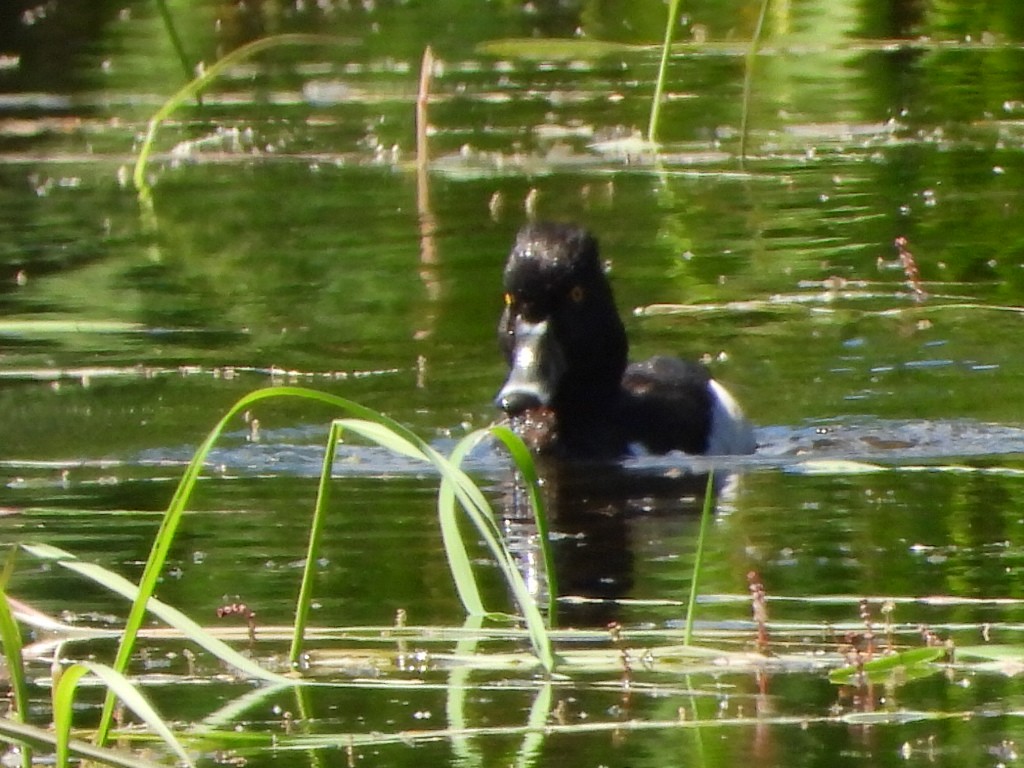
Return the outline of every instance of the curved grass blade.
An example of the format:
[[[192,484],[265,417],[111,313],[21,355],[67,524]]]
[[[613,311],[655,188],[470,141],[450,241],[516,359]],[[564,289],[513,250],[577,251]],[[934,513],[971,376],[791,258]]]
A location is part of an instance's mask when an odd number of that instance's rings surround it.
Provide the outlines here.
[[[540,612],[505,544],[489,503],[475,483],[451,460],[444,457],[418,437],[408,438],[409,432],[403,429],[401,434],[389,434],[381,432],[379,420],[368,426],[365,420],[342,420],[344,427],[374,441],[385,439],[379,444],[415,457],[414,451],[420,451],[442,476],[442,489],[439,493],[439,502],[448,487],[478,531],[497,563],[526,623],[533,647],[544,667],[549,671],[553,669],[555,661],[549,637]],[[463,439],[453,452],[461,457],[487,434],[489,430],[478,430]],[[456,575],[454,578],[472,580],[472,573]],[[458,526],[450,525],[450,535],[458,535]],[[439,514],[453,520],[454,514],[447,514],[439,509]]]
[[[429,461],[423,451],[409,441],[380,423],[364,419],[358,420],[334,420],[330,427],[320,477],[301,584],[296,607],[296,617],[291,646],[289,652],[289,662],[294,668],[299,662],[311,604],[315,577],[315,565],[319,557],[320,542],[324,525],[332,471],[337,445],[345,429],[351,429],[396,453],[421,461]]]
[[[75,693],[80,679],[87,673],[95,674],[111,690],[167,744],[187,766],[194,766],[193,762],[171,730],[144,696],[127,678],[105,665],[86,662],[81,662],[64,669],[53,692],[53,707],[56,738],[56,768],[67,768],[70,750],[70,737]]]
[[[458,573],[452,568],[454,577],[473,584],[472,591],[478,595],[462,536],[455,517],[452,496],[458,500],[495,559],[525,621],[535,651],[547,672],[553,670],[555,662],[549,635],[542,616],[505,542],[490,505],[479,489],[458,466],[470,450],[484,438],[493,433],[490,428],[475,431],[461,440],[452,452],[449,462],[450,475],[444,472],[438,503],[439,514],[447,553],[465,568],[465,573]],[[512,442],[521,440],[510,432]],[[532,475],[536,480],[536,472],[532,469]]]
[[[443,479],[439,487],[437,504],[439,525],[447,560],[460,600],[469,616],[484,615],[486,611],[474,576],[470,558],[459,528],[455,503],[455,493],[451,484]],[[455,467],[459,467],[467,454],[484,438],[485,433],[478,430],[460,440],[450,454],[449,459]]]
[[[285,386],[262,389],[243,396],[222,417],[196,451],[187,467],[163,517],[138,586],[138,593],[127,618],[121,643],[113,665],[114,669],[123,673],[130,658],[136,637],[144,618],[147,604],[153,593],[189,498],[193,491],[207,456],[228,424],[239,414],[264,400],[285,397],[305,399],[331,406],[369,420],[376,420],[415,442],[419,439],[408,429],[388,418],[354,402],[340,397],[298,387]],[[97,731],[96,742],[101,745],[105,742],[111,723],[114,705],[114,695],[108,692]]]
[[[557,625],[557,600],[559,592],[551,544],[550,527],[546,508],[540,488],[540,480],[532,455],[520,436],[507,427],[498,425],[489,428],[490,434],[501,441],[510,455],[526,485],[537,529],[537,534],[548,587],[548,627]]]
[[[68,743],[70,754],[101,764],[122,768],[167,768],[166,764],[158,763],[113,749],[101,748],[80,740],[70,739]],[[0,718],[0,737],[7,741],[29,744],[55,752],[57,745],[56,735],[52,731],[6,718]]]
[[[222,641],[206,632],[201,626],[176,609],[154,597],[149,597],[147,607],[153,614],[213,655],[251,677],[269,682],[298,684],[300,682],[266,670]],[[39,559],[56,563],[130,600],[137,600],[141,589],[125,578],[96,564],[80,561],[73,555],[52,545],[38,544],[22,544],[23,549]]]
[[[244,45],[221,58],[171,96],[151,118],[134,167],[132,179],[142,204],[147,209],[152,207],[149,188],[145,176],[157,132],[161,124],[185,102],[195,98],[223,72],[230,67],[252,56],[272,48],[289,45],[314,45],[341,44],[348,41],[327,36],[302,34],[283,34],[260,39]]]

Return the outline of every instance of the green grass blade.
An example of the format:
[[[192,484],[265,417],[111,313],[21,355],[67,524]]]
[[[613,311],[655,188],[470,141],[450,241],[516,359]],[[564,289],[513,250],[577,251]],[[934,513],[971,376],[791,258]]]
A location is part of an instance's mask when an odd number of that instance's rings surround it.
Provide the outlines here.
[[[657,132],[664,89],[674,32],[677,22],[680,4],[679,0],[670,0],[658,73],[655,85],[655,92],[653,97],[647,135],[647,139],[653,146],[657,141]]]
[[[149,121],[146,134],[139,151],[133,173],[133,183],[145,208],[151,208],[148,185],[145,176],[157,132],[161,124],[168,118],[184,103],[198,97],[200,93],[227,69],[243,60],[272,48],[289,45],[310,45],[341,44],[346,41],[328,36],[301,34],[284,34],[260,39],[244,45],[221,58],[171,96],[158,110]]]
[[[336,420],[331,425],[325,450],[307,548],[306,558],[296,606],[294,631],[289,654],[289,662],[294,669],[298,666],[302,652],[302,647],[311,604],[316,573],[316,563],[319,557],[320,545],[325,521],[332,469],[342,428]]]
[[[2,642],[9,680],[14,699],[15,719],[23,723],[29,707],[20,629],[14,617],[7,599],[5,590],[0,587],[0,642]],[[22,750],[22,768],[32,768],[32,754],[30,749],[26,748]],[[12,561],[12,555],[8,554],[8,562]]]
[[[88,670],[84,665],[76,664],[68,668],[61,670],[59,681],[54,687],[52,694],[52,704],[55,734],[56,738],[56,768],[67,768],[69,755],[69,746],[73,709],[74,693],[81,677],[87,674]]]
[[[121,768],[167,768],[166,764],[153,762],[118,750],[95,747],[94,745],[78,740],[70,739],[69,744],[69,753],[96,763]],[[56,753],[57,743],[56,735],[50,730],[0,717],[0,740],[30,744]]]
[[[66,768],[68,762],[74,698],[79,681],[85,674],[90,673],[100,678],[107,687],[112,691],[170,747],[187,766],[194,766],[193,762],[171,730],[144,696],[127,678],[105,665],[85,662],[75,664],[63,670],[60,679],[53,692],[53,704],[55,728],[57,740],[57,768]]]
[[[437,505],[440,530],[448,564],[459,596],[465,610],[471,617],[486,613],[477,585],[469,555],[459,527],[454,486],[450,480],[443,478],[439,488]],[[466,455],[487,435],[485,430],[477,430],[458,442],[449,456],[449,460],[454,467],[459,468]]]
[[[699,581],[702,565],[704,547],[706,535],[714,504],[714,470],[709,470],[702,510],[690,590],[687,606],[683,645],[689,646],[692,640],[696,601],[699,589]]]
[[[297,682],[264,669],[247,657],[239,653],[222,641],[206,632],[201,626],[176,609],[150,596],[146,606],[150,612],[219,659],[254,678],[276,683]],[[39,544],[22,544],[25,551],[40,559],[58,564],[130,600],[137,601],[141,591],[139,587],[123,577],[98,565],[81,561],[65,551],[51,545]]]
[[[559,593],[550,533],[550,526],[540,486],[540,480],[532,455],[520,436],[506,426],[494,426],[489,429],[490,434],[501,441],[510,455],[526,485],[534,515],[538,539],[548,587],[548,627],[554,626],[557,622],[557,602]]]

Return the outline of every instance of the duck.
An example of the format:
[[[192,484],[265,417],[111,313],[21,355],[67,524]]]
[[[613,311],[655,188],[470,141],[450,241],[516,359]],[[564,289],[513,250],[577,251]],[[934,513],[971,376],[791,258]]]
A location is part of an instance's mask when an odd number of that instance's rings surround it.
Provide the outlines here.
[[[676,451],[700,455],[741,455],[756,451],[754,431],[738,402],[704,365],[668,355],[628,364],[628,339],[600,258],[597,240],[589,231],[575,224],[543,221],[526,224],[517,234],[503,272],[504,306],[498,326],[499,345],[508,365],[508,374],[494,401],[512,427],[535,453],[575,459],[605,460]]]

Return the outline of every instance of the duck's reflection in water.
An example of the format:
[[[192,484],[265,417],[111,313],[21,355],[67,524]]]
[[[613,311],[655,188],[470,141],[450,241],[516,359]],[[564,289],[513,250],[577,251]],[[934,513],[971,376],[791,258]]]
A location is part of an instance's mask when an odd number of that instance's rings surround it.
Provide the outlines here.
[[[558,625],[600,627],[621,619],[623,600],[635,596],[636,559],[646,551],[654,556],[679,556],[680,552],[667,553],[661,542],[695,541],[708,482],[708,474],[669,469],[642,471],[611,464],[541,461],[539,465],[550,528],[559,601]],[[547,586],[530,497],[518,476],[502,482],[500,510],[504,516],[507,540],[527,582],[542,605],[547,601]],[[715,505],[730,505],[738,476],[723,472],[717,474],[712,492]],[[662,596],[685,601],[686,594]]]

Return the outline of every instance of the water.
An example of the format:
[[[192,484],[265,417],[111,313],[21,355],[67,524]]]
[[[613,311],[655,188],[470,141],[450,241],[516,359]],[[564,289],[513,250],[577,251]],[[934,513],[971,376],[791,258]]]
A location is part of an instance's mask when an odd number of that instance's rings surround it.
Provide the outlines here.
[[[858,601],[867,596],[877,627],[887,598],[900,643],[922,646],[920,624],[957,644],[1020,643],[1024,368],[1018,351],[1024,287],[1020,201],[1023,28],[1011,0],[982,8],[936,9],[899,1],[885,9],[812,1],[773,5],[753,81],[746,162],[738,162],[745,52],[758,10],[749,2],[688,4],[679,38],[697,41],[673,58],[657,163],[636,136],[646,125],[657,52],[621,49],[597,59],[482,55],[476,46],[499,38],[574,35],[635,44],[661,39],[663,4],[354,3],[171,8],[189,53],[207,61],[266,31],[336,34],[340,44],[291,46],[240,64],[160,129],[150,170],[154,213],[144,215],[129,179],[147,119],[183,81],[164,26],[150,3],[61,2],[2,11],[0,44],[0,539],[47,542],[137,579],[162,512],[194,448],[236,399],[258,387],[287,382],[319,388],[387,412],[443,449],[495,417],[491,401],[504,373],[495,342],[502,262],[529,204],[539,216],[580,221],[598,234],[636,358],[664,351],[705,358],[758,424],[759,454],[720,465],[737,477],[722,493],[706,546],[698,629],[722,633],[722,648],[753,648],[748,572],[765,583],[777,657],[804,646],[835,655],[849,632],[862,632]],[[193,677],[178,644],[155,637],[135,670],[153,672],[149,695],[167,716],[250,731],[338,737],[314,755],[345,749],[364,764],[483,763],[662,765],[675,762],[993,765],[1015,762],[1020,691],[1012,667],[963,665],[898,685],[839,688],[810,663],[783,660],[767,671],[675,668],[587,669],[555,683],[546,737],[531,746],[518,731],[545,690],[529,670],[474,671],[466,702],[454,704],[449,642],[366,642],[359,652],[333,638],[313,641],[318,678],[352,684],[311,691],[303,717],[292,692],[260,694],[243,716],[219,712],[252,687],[214,676],[218,666],[200,653]],[[291,618],[330,412],[305,405],[260,406],[258,442],[240,418],[217,449],[173,549],[159,597],[208,625],[224,603],[245,602],[266,632]],[[642,647],[645,631],[677,632],[689,590],[704,462],[678,456],[627,461],[622,472],[547,474],[564,602],[560,625],[595,629],[589,645],[607,649],[609,620]],[[390,625],[401,608],[412,626],[462,624],[434,516],[436,480],[419,467],[363,446],[349,446],[339,460],[313,619],[318,627]],[[21,554],[10,593],[44,611],[85,625],[118,626],[125,606],[99,589]],[[506,462],[486,447],[469,464],[500,508],[525,573],[534,574],[531,525],[517,518]],[[438,61],[430,89],[430,173],[416,176],[413,107],[421,55],[429,42]],[[509,607],[493,565],[483,587],[490,606]],[[246,750],[255,764],[295,761],[295,752]],[[461,726],[478,729],[465,738],[409,735]],[[903,237],[920,282],[910,281],[894,240]],[[285,646],[267,636],[257,653],[269,663]],[[489,650],[522,647],[497,639]]]

